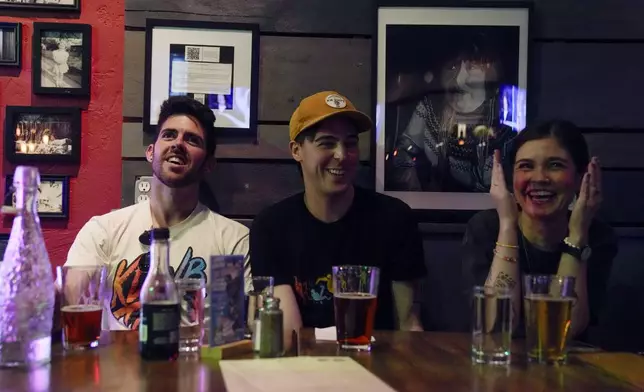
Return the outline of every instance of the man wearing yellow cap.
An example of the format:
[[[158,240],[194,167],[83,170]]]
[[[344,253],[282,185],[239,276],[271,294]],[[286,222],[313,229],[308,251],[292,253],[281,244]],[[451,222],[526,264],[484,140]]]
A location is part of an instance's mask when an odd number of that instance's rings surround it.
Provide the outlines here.
[[[371,191],[353,186],[359,162],[358,135],[373,128],[369,117],[356,109],[347,98],[334,91],[323,91],[303,99],[290,120],[290,149],[293,157],[301,167],[305,190],[262,211],[253,222],[250,238],[251,270],[253,276],[273,276],[275,283],[275,296],[279,297],[284,314],[284,326],[287,345],[292,330],[303,326],[323,328],[335,325],[331,272],[333,265],[354,264],[378,266],[381,270],[375,325],[376,329],[422,330],[413,301],[414,295],[413,282],[426,274],[421,239],[411,209],[400,200]]]

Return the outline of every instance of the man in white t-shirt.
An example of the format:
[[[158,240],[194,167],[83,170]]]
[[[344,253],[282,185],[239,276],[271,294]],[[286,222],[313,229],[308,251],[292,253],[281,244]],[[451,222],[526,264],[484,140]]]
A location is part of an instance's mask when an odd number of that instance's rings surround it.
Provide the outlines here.
[[[108,267],[108,286],[103,315],[103,328],[112,330],[137,329],[139,324],[139,292],[149,265],[149,230],[154,227],[168,227],[170,231],[170,269],[176,278],[203,278],[208,282],[210,255],[245,255],[246,278],[249,282],[248,251],[248,230],[244,225],[215,213],[199,202],[199,184],[204,175],[212,170],[215,162],[214,155],[216,143],[213,111],[189,97],[170,97],[161,107],[155,143],[147,147],[146,158],[152,164],[153,174],[149,201],[127,207],[90,219],[79,232],[69,251],[65,266],[103,264]]]

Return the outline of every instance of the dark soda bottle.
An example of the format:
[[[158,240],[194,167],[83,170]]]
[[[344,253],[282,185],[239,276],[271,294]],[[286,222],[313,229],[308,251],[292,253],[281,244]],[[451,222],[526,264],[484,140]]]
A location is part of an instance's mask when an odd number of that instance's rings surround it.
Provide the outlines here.
[[[141,289],[140,295],[141,309],[141,317],[139,327],[139,351],[142,358],[146,360],[173,360],[178,357],[179,347],[180,308],[178,290],[169,270],[169,229],[165,228],[151,229],[150,269]]]

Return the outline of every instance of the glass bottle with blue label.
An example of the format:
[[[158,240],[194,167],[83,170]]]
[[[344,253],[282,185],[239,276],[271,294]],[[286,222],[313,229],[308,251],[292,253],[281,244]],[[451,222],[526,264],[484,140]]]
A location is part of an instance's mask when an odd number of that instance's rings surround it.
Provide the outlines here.
[[[156,228],[151,230],[150,235],[151,242],[150,249],[151,263],[149,272],[141,288],[140,296],[141,310],[141,318],[139,326],[139,349],[141,357],[146,360],[173,360],[178,357],[179,351],[180,304],[178,290],[169,269],[169,228]]]

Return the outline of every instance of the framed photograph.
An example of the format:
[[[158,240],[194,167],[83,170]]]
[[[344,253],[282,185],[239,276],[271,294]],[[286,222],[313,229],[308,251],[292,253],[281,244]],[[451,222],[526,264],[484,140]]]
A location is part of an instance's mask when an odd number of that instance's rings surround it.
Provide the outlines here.
[[[35,22],[32,42],[33,60],[33,93],[38,94],[51,94],[81,96],[90,96],[91,56],[91,25],[83,24],[41,23]]]
[[[43,162],[80,164],[81,117],[79,108],[57,107],[27,107],[7,106],[5,118],[5,137],[4,148],[7,161],[15,163],[38,163]]]
[[[0,22],[0,66],[4,66],[21,67],[21,23],[16,23]]]
[[[377,129],[372,156],[376,170],[376,191],[396,197],[418,210],[466,210],[470,212],[493,207],[489,192],[494,149],[505,154],[515,136],[525,127],[527,112],[527,98],[530,8],[523,3],[505,3],[487,8],[482,1],[473,6],[406,6],[399,1],[392,7],[381,1],[376,10],[377,35],[374,41],[374,82],[377,87],[374,106]]]
[[[1,263],[4,258],[4,254],[9,241],[10,235],[8,234],[0,234],[0,261]]]
[[[239,24],[191,21],[164,20],[148,19],[146,27],[146,65],[144,95],[144,131],[153,132],[156,128],[161,104],[170,96],[187,95],[208,106],[216,116],[215,126],[218,131],[218,136],[255,137],[257,133],[259,59],[259,26],[255,24]]]
[[[0,9],[16,9],[31,10],[54,11],[71,11],[80,12],[80,0],[0,0]]]
[[[40,217],[53,218],[67,218],[69,214],[69,177],[65,176],[45,175],[41,175],[37,204],[37,210]],[[5,185],[5,196],[4,205],[14,207],[16,207],[16,198],[15,191],[13,187],[13,175],[7,175]]]

